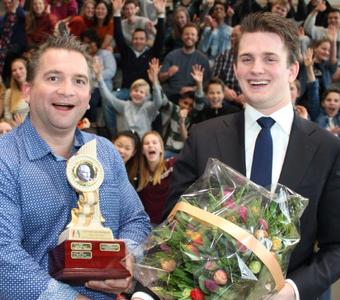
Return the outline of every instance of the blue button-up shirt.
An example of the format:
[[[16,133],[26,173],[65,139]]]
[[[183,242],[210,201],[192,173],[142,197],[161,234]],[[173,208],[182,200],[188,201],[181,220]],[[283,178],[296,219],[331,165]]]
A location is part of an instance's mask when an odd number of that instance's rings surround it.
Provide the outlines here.
[[[33,127],[30,119],[26,118],[22,125],[0,138],[0,293],[0,299],[50,299],[67,300],[74,299],[80,293],[92,299],[113,299],[114,296],[92,291],[81,286],[70,287],[52,279],[48,273],[48,252],[57,245],[58,237],[70,221],[70,213],[72,208],[77,206],[78,196],[67,180],[66,173],[66,159],[56,155]],[[126,240],[130,250],[144,240],[150,229],[149,220],[135,191],[128,180],[123,162],[111,143],[106,139],[76,130],[73,148],[74,153],[85,143],[95,138],[97,139],[97,157],[103,167],[105,176],[104,181],[100,188],[100,206],[105,222],[104,226],[112,229],[115,238]]]

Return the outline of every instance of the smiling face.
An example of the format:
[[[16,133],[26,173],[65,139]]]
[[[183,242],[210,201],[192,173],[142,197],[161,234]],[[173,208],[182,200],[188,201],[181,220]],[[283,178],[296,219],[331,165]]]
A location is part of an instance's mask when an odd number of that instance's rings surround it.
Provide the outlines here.
[[[89,70],[87,62],[84,56],[78,52],[61,49],[47,49],[41,56],[38,62],[34,77],[30,83],[29,92],[30,117],[34,126],[43,137],[52,137],[56,134],[66,134],[73,133],[76,127],[78,122],[88,108],[90,96]]]
[[[234,66],[235,73],[247,102],[257,110],[265,114],[270,114],[286,105],[290,100],[290,91],[289,84],[294,81],[298,73],[299,66],[297,61],[288,66],[288,51],[280,37],[276,34],[268,32],[255,32],[253,33],[244,33],[241,38],[238,51],[237,59]]]
[[[36,16],[40,16],[44,13],[45,9],[45,4],[43,0],[34,0],[33,3],[33,10]]]
[[[155,164],[159,163],[161,159],[161,155],[163,154],[164,150],[163,144],[159,137],[159,136],[156,135],[152,133],[150,133],[145,136],[144,137],[142,143],[142,152],[148,162],[148,163],[152,163]]]
[[[178,100],[178,104],[180,108],[180,109],[184,109],[188,110],[189,113],[193,108],[193,104],[194,102],[193,98],[187,97],[183,97],[185,98],[181,98]]]
[[[140,52],[144,50],[146,46],[147,42],[146,33],[143,31],[135,31],[132,36],[132,40],[131,42],[132,46],[136,51]]]
[[[13,78],[19,85],[20,87],[25,81],[26,83],[27,75],[27,71],[25,63],[21,60],[16,60],[12,63],[11,68],[11,73]]]
[[[278,4],[274,4],[271,10],[271,12],[272,12],[282,17],[286,17],[288,13],[288,7],[284,6],[286,5]]]
[[[136,148],[134,142],[130,137],[125,136],[121,135],[123,136],[119,136],[114,142],[114,144],[117,150],[125,163],[126,163],[134,156],[136,152]]]
[[[133,88],[132,88],[130,92],[130,96],[132,101],[136,104],[141,104],[144,102],[147,95],[147,88],[144,86],[137,86]]]
[[[124,15],[127,19],[129,19],[135,16],[136,16],[136,15],[138,11],[138,7],[133,3],[129,3],[125,5],[123,9]]]
[[[316,47],[314,49],[314,53],[316,62],[327,61],[328,61],[330,57],[330,53],[331,47],[330,42],[326,41],[325,41],[321,43]]]
[[[84,15],[87,17],[85,18],[92,19],[94,17],[95,11],[95,5],[93,3],[89,2],[87,3],[86,4],[84,8]]]
[[[198,33],[197,28],[189,26],[191,27],[186,27],[183,31],[182,36],[182,40],[184,48],[188,49],[192,49],[196,47],[195,46],[198,40]]]
[[[223,101],[224,97],[223,88],[220,84],[212,83],[213,84],[209,84],[206,95],[207,99],[209,102],[211,108],[216,109],[221,108],[222,106]]]
[[[327,19],[328,25],[331,25],[335,27],[335,28],[339,28],[340,26],[340,12],[336,11],[332,12],[331,11],[328,15]]]
[[[182,28],[188,23],[187,16],[184,12],[179,10],[180,11],[177,11],[174,17],[174,20],[176,24],[177,24],[179,28]]]
[[[324,109],[328,117],[334,117],[339,113],[340,107],[340,93],[335,92],[331,92],[327,94],[325,98],[322,102],[322,106]]]
[[[103,21],[107,15],[108,13],[108,11],[104,3],[98,3],[95,9],[95,14],[97,18],[97,19]]]

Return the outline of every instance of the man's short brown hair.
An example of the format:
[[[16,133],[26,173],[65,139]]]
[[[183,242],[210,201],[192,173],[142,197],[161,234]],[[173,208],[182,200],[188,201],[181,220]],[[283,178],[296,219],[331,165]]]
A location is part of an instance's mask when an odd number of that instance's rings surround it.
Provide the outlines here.
[[[290,65],[297,61],[300,55],[299,41],[298,32],[298,28],[296,24],[292,21],[285,18],[277,15],[270,12],[260,13],[258,12],[247,15],[242,21],[241,24],[241,35],[239,41],[240,41],[244,33],[267,32],[276,34],[280,37],[284,44],[287,49],[288,55],[288,64]],[[237,63],[238,49],[238,43],[234,53],[235,57],[235,63]]]

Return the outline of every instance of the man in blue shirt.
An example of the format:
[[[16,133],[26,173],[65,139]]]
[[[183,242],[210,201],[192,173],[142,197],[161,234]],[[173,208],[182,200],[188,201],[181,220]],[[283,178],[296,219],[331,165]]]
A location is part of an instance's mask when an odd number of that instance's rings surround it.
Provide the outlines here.
[[[128,180],[123,162],[108,140],[76,130],[78,122],[89,106],[91,80],[90,59],[86,53],[86,49],[73,38],[69,37],[50,38],[34,55],[29,66],[29,85],[27,92],[29,97],[30,115],[22,125],[0,138],[0,283],[0,299],[56,299],[60,300],[115,299],[113,294],[125,291],[131,285],[131,278],[119,280],[91,281],[82,286],[71,286],[57,281],[48,274],[48,252],[57,245],[58,237],[69,222],[71,209],[75,207],[78,199],[76,192],[68,183],[66,175],[66,162],[84,143],[97,138],[97,158],[103,166],[105,176],[104,181],[99,190],[101,211],[105,220],[105,226],[111,229],[115,238],[124,240],[131,251],[142,242],[150,230],[149,220],[137,195]]]

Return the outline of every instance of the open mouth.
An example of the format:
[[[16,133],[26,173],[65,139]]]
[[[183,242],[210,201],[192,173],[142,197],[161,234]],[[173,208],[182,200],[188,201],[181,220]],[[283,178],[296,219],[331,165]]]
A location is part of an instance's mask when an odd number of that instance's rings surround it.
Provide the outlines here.
[[[248,82],[251,87],[254,88],[259,88],[266,87],[270,82],[266,80],[249,80]]]
[[[59,110],[68,111],[74,108],[75,105],[67,104],[59,104],[53,103],[55,104],[52,104],[55,108]]]

